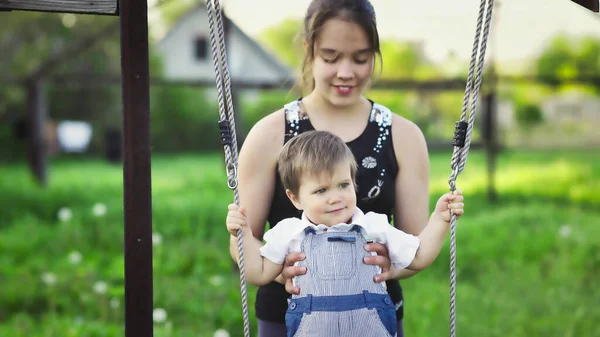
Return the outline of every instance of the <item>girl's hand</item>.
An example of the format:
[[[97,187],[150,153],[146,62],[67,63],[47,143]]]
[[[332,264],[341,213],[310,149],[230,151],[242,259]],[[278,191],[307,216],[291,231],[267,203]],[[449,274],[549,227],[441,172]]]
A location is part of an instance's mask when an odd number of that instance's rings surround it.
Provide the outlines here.
[[[386,246],[380,243],[370,243],[365,246],[365,250],[371,252],[375,252],[377,255],[365,257],[363,263],[370,265],[378,265],[381,269],[381,274],[375,275],[373,282],[377,282],[375,283],[386,281],[394,278],[391,274],[391,262],[389,258],[389,254]]]
[[[306,274],[307,270],[306,267],[300,266],[295,266],[294,264],[305,259],[304,253],[298,252],[294,252],[296,253],[291,253],[286,256],[284,267],[281,275],[285,283],[285,287],[287,292],[291,294],[300,294],[300,288],[293,285],[293,278],[300,275]]]

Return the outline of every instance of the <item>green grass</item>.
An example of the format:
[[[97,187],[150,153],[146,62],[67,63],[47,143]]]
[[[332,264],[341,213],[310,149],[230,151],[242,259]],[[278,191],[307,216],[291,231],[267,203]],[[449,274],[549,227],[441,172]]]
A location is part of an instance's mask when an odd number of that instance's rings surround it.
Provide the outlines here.
[[[568,336],[586,337],[599,336],[600,290],[596,283],[600,268],[600,152],[504,152],[499,159],[496,183],[499,200],[487,202],[485,156],[472,152],[457,185],[465,192],[467,213],[458,223],[458,241],[457,334],[463,336],[559,337]],[[123,200],[121,167],[94,160],[69,159],[52,162],[49,187],[44,190],[36,188],[23,164],[0,167],[0,336],[20,337],[123,336]],[[225,329],[233,336],[243,336],[238,277],[228,255],[228,235],[224,227],[227,204],[232,200],[232,192],[227,188],[222,156],[155,156],[152,166],[153,229],[161,243],[154,245],[154,305],[167,311],[167,322],[155,324],[155,336],[213,336],[216,329]],[[407,336],[442,336],[448,334],[449,298],[448,271],[449,251],[447,246],[429,269],[403,282],[407,315],[405,326]],[[450,153],[431,154],[431,204],[447,189]],[[255,289],[249,291],[252,336],[256,327],[253,312]],[[57,216],[66,207],[73,213],[69,221],[61,221]],[[92,212],[95,204],[106,205],[106,214],[97,216]],[[78,251],[83,259],[78,263],[71,263],[69,255]],[[43,282],[48,272],[57,277],[53,286]]]

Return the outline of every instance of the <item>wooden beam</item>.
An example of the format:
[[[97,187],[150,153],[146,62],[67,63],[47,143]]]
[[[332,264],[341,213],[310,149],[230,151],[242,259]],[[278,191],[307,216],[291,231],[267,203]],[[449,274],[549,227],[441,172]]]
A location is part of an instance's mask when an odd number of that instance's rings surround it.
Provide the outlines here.
[[[0,9],[9,10],[35,11],[38,12],[58,12],[63,13],[86,14],[119,15],[119,9],[118,0],[0,0]]]
[[[152,262],[152,211],[151,178],[150,119],[149,56],[147,0],[128,0],[121,3],[120,23],[121,33],[121,66],[123,117],[123,133],[124,155],[123,162],[124,196],[125,305],[125,337],[153,337],[153,285]]]
[[[573,2],[593,12],[598,13],[600,12],[600,1],[598,0],[570,0]]]
[[[464,90],[466,79],[460,78],[451,78],[449,79],[427,80],[412,80],[408,79],[378,80],[370,88],[377,90],[405,90],[428,91]],[[73,73],[50,74],[46,80],[55,84],[72,85],[83,87],[92,87],[121,84],[121,76],[113,74]],[[562,79],[555,77],[517,76],[498,76],[498,84],[537,84],[555,86],[570,84],[580,84],[600,87],[600,76],[581,76],[570,79]],[[240,89],[289,90],[294,86],[294,78],[279,82],[256,82],[232,80],[232,88]],[[155,86],[180,86],[206,88],[215,88],[214,79],[200,80],[172,80],[155,77],[150,79],[150,85]],[[0,74],[0,84],[15,85],[22,83],[18,78],[4,77]],[[484,76],[482,86],[486,86],[491,84],[490,76]]]
[[[27,144],[28,161],[31,170],[37,182],[40,186],[45,187],[47,183],[47,166],[45,125],[47,112],[46,95],[44,83],[40,80],[28,82],[26,85],[27,93],[27,109],[28,113],[27,122],[28,131]]]
[[[377,80],[371,87],[372,89],[383,90],[398,90],[402,89],[413,90],[433,91],[456,90],[464,90],[466,81],[465,79],[461,78],[457,79],[427,80]],[[120,83],[120,76],[116,75],[90,74],[53,74],[48,78],[55,83],[91,86],[100,86]],[[292,78],[278,82],[268,82],[240,80],[232,79],[231,84],[232,89],[255,89],[274,90],[276,89],[289,90],[295,85],[295,79]],[[154,77],[150,79],[150,84],[158,86],[181,86],[207,88],[214,88],[215,84],[214,79],[198,80],[172,80]]]
[[[465,90],[466,78],[447,78],[445,79],[422,80],[402,79],[378,80],[370,88],[380,90],[417,90],[430,91]],[[580,76],[569,79],[563,79],[555,77],[521,76],[501,76],[496,80],[501,84],[543,84],[556,86],[567,84],[583,84],[600,86],[600,76]],[[48,79],[55,83],[85,86],[100,86],[114,84],[120,84],[120,75],[110,75],[83,73],[64,73],[51,75]],[[240,80],[232,80],[231,86],[240,89],[259,89],[272,90],[276,89],[289,90],[295,85],[294,78],[277,82],[256,82]],[[172,80],[154,77],[150,79],[151,86],[164,86],[215,87],[214,79],[198,80]],[[4,79],[4,83],[19,83],[15,79],[7,78],[3,79],[0,74],[0,84]],[[492,81],[489,76],[484,76],[482,86],[489,85]]]

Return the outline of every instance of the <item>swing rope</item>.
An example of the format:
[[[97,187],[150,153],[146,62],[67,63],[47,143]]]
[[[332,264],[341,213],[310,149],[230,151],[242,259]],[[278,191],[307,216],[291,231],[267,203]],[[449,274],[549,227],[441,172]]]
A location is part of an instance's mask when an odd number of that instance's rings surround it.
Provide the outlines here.
[[[224,148],[228,188],[234,191],[234,202],[239,206],[239,195],[237,177],[237,170],[238,150],[233,105],[231,91],[231,83],[227,63],[227,58],[221,8],[218,0],[207,0],[207,8],[212,54],[220,116],[219,125],[221,143]],[[494,0],[487,0],[487,13],[486,10],[486,0],[481,0],[468,76],[465,91],[460,121],[456,123],[453,142],[454,149],[451,161],[452,172],[448,181],[451,192],[456,191],[456,179],[465,167],[471,141],[485,57],[487,43],[494,4]],[[452,213],[450,229],[450,333],[451,337],[456,337],[456,216]],[[247,297],[243,248],[243,234],[240,229],[237,236],[238,246],[242,308],[244,327],[244,337],[250,337]],[[469,115],[467,115],[471,93],[473,94]],[[477,62],[476,80],[473,88],[473,78]],[[482,32],[483,25],[483,34],[481,45],[479,40]],[[215,21],[218,32],[215,34]],[[482,22],[485,12],[485,24]],[[480,55],[478,61],[478,46]]]
[[[228,69],[226,48],[222,18],[221,8],[218,0],[207,0],[207,7],[210,35],[211,48],[218,98],[220,119],[218,123],[220,132],[221,143],[224,147],[227,178],[228,187],[234,191],[234,201],[239,207],[239,194],[237,176],[238,148],[232,96],[230,87],[231,83]],[[240,229],[237,234],[238,249],[239,255],[238,260],[240,275],[240,282],[244,328],[244,337],[250,337],[250,328],[248,314],[247,291],[243,247],[243,233]],[[218,38],[215,33],[215,20],[218,32]]]
[[[456,123],[455,134],[453,141],[454,150],[451,161],[452,172],[449,178],[449,187],[453,193],[456,189],[456,179],[465,167],[470,146],[477,106],[488,37],[494,4],[494,0],[487,0],[487,10],[486,14],[482,40],[480,45],[479,41],[483,24],[483,17],[486,7],[486,0],[481,0],[477,23],[475,36],[467,81],[465,91],[460,121]],[[456,245],[456,215],[451,213],[450,236],[450,337],[456,337]],[[471,102],[471,110],[467,120],[467,110],[471,93],[473,93],[473,98]],[[474,89],[472,87],[473,75],[477,61],[477,71]],[[478,61],[478,46],[480,55]]]

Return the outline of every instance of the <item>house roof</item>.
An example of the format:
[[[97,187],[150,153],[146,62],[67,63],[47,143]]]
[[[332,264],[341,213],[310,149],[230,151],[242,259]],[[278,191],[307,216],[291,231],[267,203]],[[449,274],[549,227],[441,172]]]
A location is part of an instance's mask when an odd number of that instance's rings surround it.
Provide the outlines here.
[[[229,24],[231,29],[236,30],[239,34],[251,47],[255,51],[269,62],[281,73],[283,77],[292,78],[293,76],[291,71],[273,55],[268,52],[256,41],[249,36],[237,25],[222,12],[222,14],[225,25]],[[200,11],[207,13],[206,5],[203,0],[202,3],[191,10],[182,15],[181,16],[167,33],[157,44],[160,45],[178,31],[182,27],[183,22],[195,15]]]

